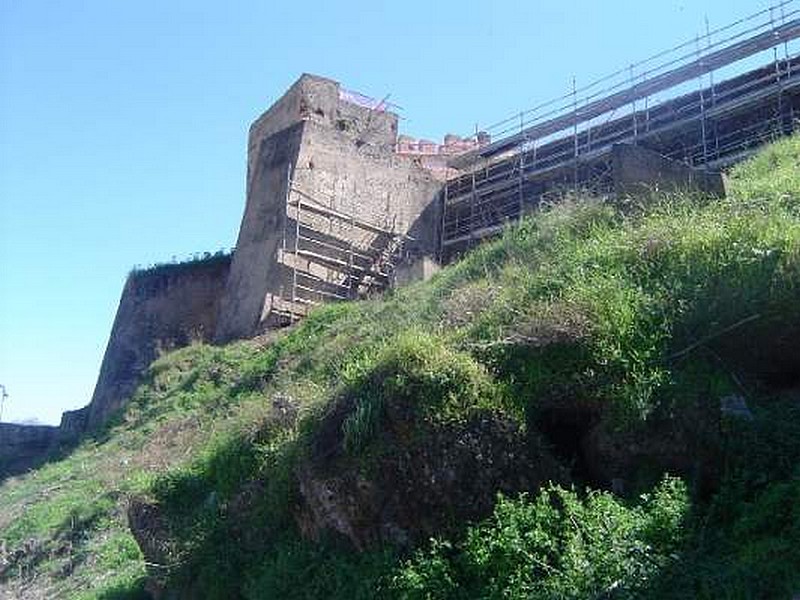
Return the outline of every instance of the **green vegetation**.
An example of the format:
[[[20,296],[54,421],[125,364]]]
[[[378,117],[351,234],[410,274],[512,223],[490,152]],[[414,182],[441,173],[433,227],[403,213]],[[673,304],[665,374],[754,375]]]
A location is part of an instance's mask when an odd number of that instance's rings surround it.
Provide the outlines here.
[[[418,552],[399,569],[392,582],[401,598],[593,598],[610,594],[619,598],[642,597],[684,544],[685,524],[689,507],[686,489],[680,481],[667,479],[635,507],[626,507],[607,492],[590,492],[582,500],[575,492],[556,487],[545,489],[533,500],[523,496],[516,500],[499,499],[492,518],[468,529],[464,538],[454,545],[446,541],[434,541],[429,548]]]
[[[494,409],[499,394],[484,368],[467,354],[449,349],[445,344],[431,336],[412,330],[397,336],[363,359],[350,363],[342,375],[346,385],[344,394],[356,400],[354,408],[343,423],[344,445],[349,452],[357,452],[378,435],[383,418],[384,403],[388,398],[395,404],[414,411],[416,419],[430,423],[467,420],[474,412]]]
[[[572,199],[543,211],[424,283],[397,290],[380,299],[323,307],[285,334],[218,347],[195,345],[159,358],[117,422],[73,451],[30,474],[5,481],[0,488],[0,536],[7,550],[0,565],[0,591],[19,597],[137,598],[144,594],[145,575],[203,598],[533,598],[592,597],[713,598],[788,597],[800,589],[800,411],[797,338],[800,328],[800,137],[776,143],[733,171],[728,199],[711,199],[688,195],[655,196],[623,214],[598,199]],[[335,468],[351,468],[367,477],[384,457],[433,430],[452,431],[488,414],[548,441],[573,482],[499,496],[492,514],[415,547],[376,545],[359,552],[334,533],[313,541],[298,527],[298,469],[314,457],[327,423],[342,423],[330,437]],[[127,506],[156,506],[161,569],[148,571],[126,521]],[[610,483],[571,440],[580,438],[625,472],[625,493],[614,496],[591,486]],[[719,417],[720,399],[735,394],[745,398],[754,418]],[[386,427],[400,419],[392,438],[395,448],[384,448]]]
[[[132,276],[160,274],[158,275],[176,274],[195,267],[204,266],[223,265],[230,262],[232,255],[232,251],[219,250],[213,254],[209,252],[197,253],[180,262],[178,262],[174,256],[173,261],[168,263],[157,263],[144,267],[137,265],[129,272]]]

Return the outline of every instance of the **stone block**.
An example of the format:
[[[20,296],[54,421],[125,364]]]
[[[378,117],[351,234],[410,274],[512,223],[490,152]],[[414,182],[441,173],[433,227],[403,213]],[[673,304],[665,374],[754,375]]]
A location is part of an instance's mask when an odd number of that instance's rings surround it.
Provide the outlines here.
[[[643,147],[629,144],[615,144],[612,148],[612,168],[615,193],[619,196],[632,196],[655,191],[669,192],[688,191],[700,191],[711,196],[725,196],[724,182],[720,173],[693,168],[681,162],[669,159],[656,152]]]
[[[427,281],[441,269],[439,263],[432,258],[427,256],[423,256],[413,260],[402,262],[395,271],[393,284],[395,288],[421,281]]]

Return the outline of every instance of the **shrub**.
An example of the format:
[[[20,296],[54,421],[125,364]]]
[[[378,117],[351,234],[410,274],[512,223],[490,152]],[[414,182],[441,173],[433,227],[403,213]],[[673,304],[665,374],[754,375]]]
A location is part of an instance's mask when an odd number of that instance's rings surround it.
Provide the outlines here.
[[[344,395],[354,400],[354,408],[343,424],[344,444],[347,451],[356,452],[367,445],[379,430],[387,404],[391,404],[394,412],[408,415],[410,421],[418,420],[433,424],[447,422],[463,422],[481,410],[495,410],[501,407],[501,395],[486,371],[468,354],[451,349],[433,336],[415,331],[409,331],[392,338],[371,355],[352,363],[343,375],[346,385]]]
[[[684,522],[690,509],[686,487],[678,480],[666,478],[652,495],[643,497],[637,506],[627,507],[608,493],[591,491],[583,498],[573,491],[551,485],[534,498],[523,495],[517,499],[499,498],[492,519],[468,528],[465,538],[456,544],[436,540],[401,566],[392,579],[393,590],[403,599],[426,598],[591,598],[611,594],[615,597],[637,597],[674,559],[672,554],[684,544]]]

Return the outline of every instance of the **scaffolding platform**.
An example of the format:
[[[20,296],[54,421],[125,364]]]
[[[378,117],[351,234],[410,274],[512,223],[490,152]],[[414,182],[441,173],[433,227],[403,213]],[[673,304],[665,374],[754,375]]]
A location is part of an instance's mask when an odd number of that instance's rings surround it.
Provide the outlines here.
[[[392,228],[360,218],[326,204],[324,200],[300,188],[290,180],[286,200],[283,231],[278,261],[282,269],[282,282],[279,293],[270,297],[268,321],[273,325],[288,325],[306,316],[312,308],[325,302],[352,300],[365,297],[383,290],[390,285],[395,268],[402,256],[407,235],[398,233]]]

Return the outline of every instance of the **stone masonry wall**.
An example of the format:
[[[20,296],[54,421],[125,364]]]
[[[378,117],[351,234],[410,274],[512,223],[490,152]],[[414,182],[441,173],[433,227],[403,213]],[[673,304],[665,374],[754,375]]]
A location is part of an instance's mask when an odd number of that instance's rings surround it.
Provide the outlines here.
[[[222,341],[251,336],[268,326],[273,297],[280,296],[286,285],[285,257],[280,251],[283,240],[292,235],[296,226],[294,211],[287,211],[287,181],[321,205],[401,234],[414,230],[420,233],[415,250],[417,254],[435,253],[438,222],[435,199],[442,184],[412,159],[394,154],[397,135],[397,117],[391,113],[372,109],[345,101],[337,83],[327,79],[305,75],[251,127],[248,148],[247,200],[227,288],[222,300],[216,340]],[[361,245],[371,245],[370,234],[329,220],[325,234]],[[329,279],[330,272],[299,265],[323,280]],[[316,218],[314,225],[322,226],[324,219]]]
[[[343,132],[326,129],[313,122],[306,124],[301,148],[294,174],[295,184],[314,198],[334,209],[399,233],[408,233],[437,195],[442,185],[428,171],[417,166],[412,158],[357,144]],[[430,226],[420,229],[415,245],[420,253],[435,254],[437,247],[436,235],[438,223],[433,216]],[[340,233],[347,235],[346,225]]]
[[[724,196],[724,181],[719,173],[705,171],[687,165],[679,161],[668,159],[656,152],[642,147],[629,144],[617,144],[612,147],[612,164],[615,193],[619,196],[635,195],[652,191],[656,189],[667,192],[676,191],[698,190],[713,196]]]
[[[288,178],[296,161],[304,123],[298,123],[261,140],[249,156],[247,199],[226,290],[221,300],[216,339],[223,341],[246,337],[256,330],[263,317],[264,302],[278,273],[276,258],[280,244],[285,216],[286,190]]]
[[[58,440],[59,428],[50,426],[38,425],[20,425],[4,423],[0,423],[0,478],[20,473],[41,463]]]
[[[143,374],[161,350],[167,350],[185,346],[195,340],[209,341],[215,330],[220,298],[224,289],[230,265],[229,257],[216,257],[207,261],[158,267],[150,271],[131,274],[125,284],[92,399],[86,414],[78,413],[65,420],[65,428],[75,427],[72,421],[86,419],[86,426],[90,429],[100,426],[126,402],[140,381]]]

